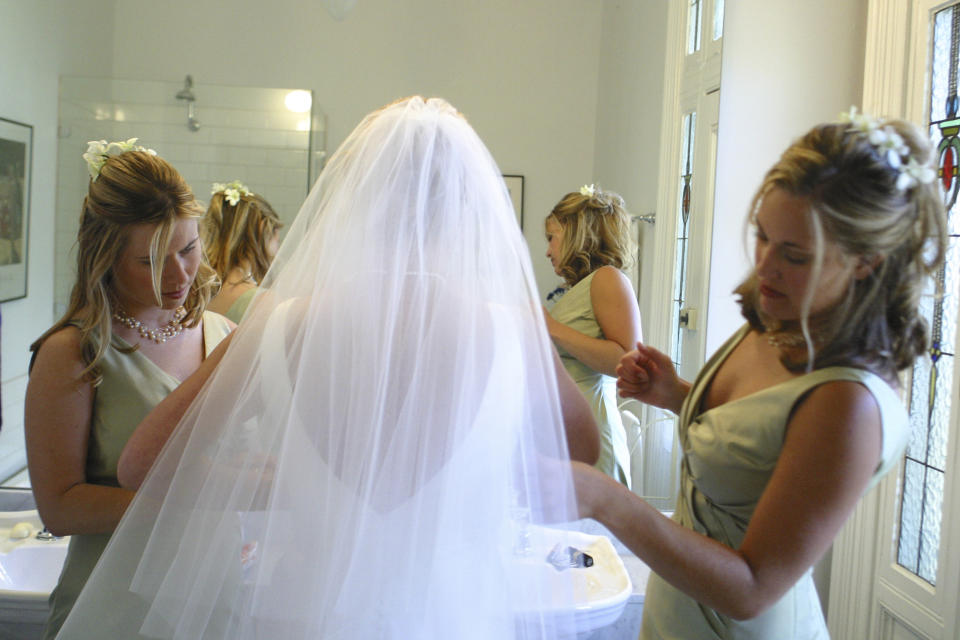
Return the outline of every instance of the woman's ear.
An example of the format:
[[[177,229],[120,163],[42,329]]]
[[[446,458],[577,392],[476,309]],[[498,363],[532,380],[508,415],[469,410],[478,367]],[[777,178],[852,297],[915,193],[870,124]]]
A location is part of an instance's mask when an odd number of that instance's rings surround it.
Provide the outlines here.
[[[881,264],[884,259],[884,256],[878,254],[871,256],[857,256],[854,272],[854,279],[861,280],[872,274],[877,267]]]

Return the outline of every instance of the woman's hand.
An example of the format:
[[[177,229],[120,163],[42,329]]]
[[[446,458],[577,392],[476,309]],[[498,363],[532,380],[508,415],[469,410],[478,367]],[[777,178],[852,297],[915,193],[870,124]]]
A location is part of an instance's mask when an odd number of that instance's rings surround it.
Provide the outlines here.
[[[622,397],[633,398],[645,403],[678,413],[686,396],[689,392],[690,384],[679,377],[670,357],[656,349],[637,342],[637,349],[624,354],[616,368],[618,379],[617,384]]]

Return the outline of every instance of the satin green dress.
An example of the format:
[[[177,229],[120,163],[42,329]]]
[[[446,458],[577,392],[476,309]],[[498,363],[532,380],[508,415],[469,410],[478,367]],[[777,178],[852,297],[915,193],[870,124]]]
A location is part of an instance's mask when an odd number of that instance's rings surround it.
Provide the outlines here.
[[[909,435],[909,419],[897,393],[877,375],[851,367],[830,367],[808,373],[702,412],[702,396],[726,357],[750,330],[746,325],[730,338],[700,371],[680,411],[679,437],[683,452],[680,489],[674,521],[734,548],[739,548],[755,508],[775,468],[783,444],[787,423],[797,402],[817,386],[832,381],[858,381],[874,395],[880,409],[882,425],[882,456],[869,485],[868,490],[901,458]],[[801,640],[829,638],[810,568],[778,602],[755,618],[738,622],[691,599],[655,574],[651,574],[645,594],[641,639],[702,640]]]
[[[630,483],[630,456],[626,434],[617,403],[616,379],[596,371],[581,362],[563,348],[558,346],[558,352],[565,368],[589,403],[599,429],[601,448],[599,459],[595,465],[601,471],[629,487]],[[549,312],[555,320],[593,338],[603,338],[603,334],[595,316],[590,295],[590,288],[596,270],[571,287],[557,302]]]
[[[104,379],[96,389],[93,403],[86,469],[87,483],[118,487],[117,468],[120,455],[127,441],[140,421],[181,382],[138,351],[125,353],[110,347],[99,362]],[[58,583],[49,598],[50,612],[43,638],[47,640],[55,637],[107,544],[111,534],[71,535],[65,562]],[[205,357],[232,331],[225,317],[207,310],[202,317]],[[113,336],[114,342],[125,347],[130,346],[117,336]]]
[[[253,299],[259,289],[255,287],[246,291],[235,300],[224,315],[236,324],[239,324],[245,313],[250,303]]]

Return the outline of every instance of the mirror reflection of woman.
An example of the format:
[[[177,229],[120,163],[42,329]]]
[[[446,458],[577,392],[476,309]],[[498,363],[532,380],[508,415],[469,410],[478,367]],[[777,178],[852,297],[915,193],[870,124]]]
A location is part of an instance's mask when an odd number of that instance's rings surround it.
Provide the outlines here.
[[[216,278],[204,259],[197,226],[201,212],[188,185],[172,166],[147,150],[114,144],[108,151],[103,146],[88,153],[92,176],[82,212],[77,243],[77,277],[66,313],[30,347],[34,353],[25,402],[25,433],[29,473],[41,520],[54,535],[72,537],[60,580],[50,597],[51,612],[44,637],[54,638],[134,494],[118,486],[117,463],[125,442],[142,418],[196,368],[234,326],[224,317],[204,311]]]
[[[215,184],[208,210],[201,223],[201,233],[206,255],[221,281],[220,289],[207,307],[223,315],[238,324],[256,293],[258,284],[262,281],[279,246],[279,230],[283,225],[277,214],[266,199],[250,191],[239,180],[225,184]]]
[[[617,404],[616,367],[623,355],[642,339],[640,312],[632,285],[622,270],[631,263],[630,219],[620,195],[590,185],[564,196],[546,219],[545,228],[548,244],[547,255],[556,273],[564,279],[567,289],[546,315],[549,333],[560,354],[563,364],[590,404],[599,428],[601,440],[601,454],[596,466],[600,471],[630,487],[630,457],[626,433]]]
[[[680,494],[672,521],[587,466],[576,465],[577,492],[582,514],[599,520],[653,569],[645,598],[641,638],[809,639],[829,637],[813,581],[812,568],[828,548],[863,494],[900,460],[909,434],[909,419],[900,399],[899,373],[927,354],[928,329],[917,307],[923,290],[942,262],[946,244],[945,218],[928,140],[920,130],[906,122],[876,120],[852,112],[840,123],[819,125],[791,145],[767,174],[753,201],[749,221],[755,232],[754,269],[737,291],[746,322],[706,364],[692,384],[679,378],[668,356],[644,344],[621,359],[619,384],[623,394],[677,413],[682,450]]]
[[[576,516],[570,458],[594,463],[600,446],[590,409],[552,349],[536,294],[532,265],[499,168],[469,123],[446,100],[414,97],[385,106],[364,118],[329,160],[287,235],[254,303],[234,335],[142,422],[122,453],[119,476],[123,484],[140,488],[61,633],[64,638],[292,639],[343,638],[390,640],[463,638],[545,640],[577,635],[573,571],[559,572],[523,547],[535,522],[570,522]]]

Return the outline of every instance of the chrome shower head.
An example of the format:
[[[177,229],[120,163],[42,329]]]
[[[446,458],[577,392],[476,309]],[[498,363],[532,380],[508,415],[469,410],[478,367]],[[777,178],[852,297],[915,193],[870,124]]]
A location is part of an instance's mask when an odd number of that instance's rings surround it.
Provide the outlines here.
[[[192,75],[187,75],[185,79],[184,88],[176,94],[176,99],[191,102],[195,101],[195,97],[192,91],[193,83]]]

